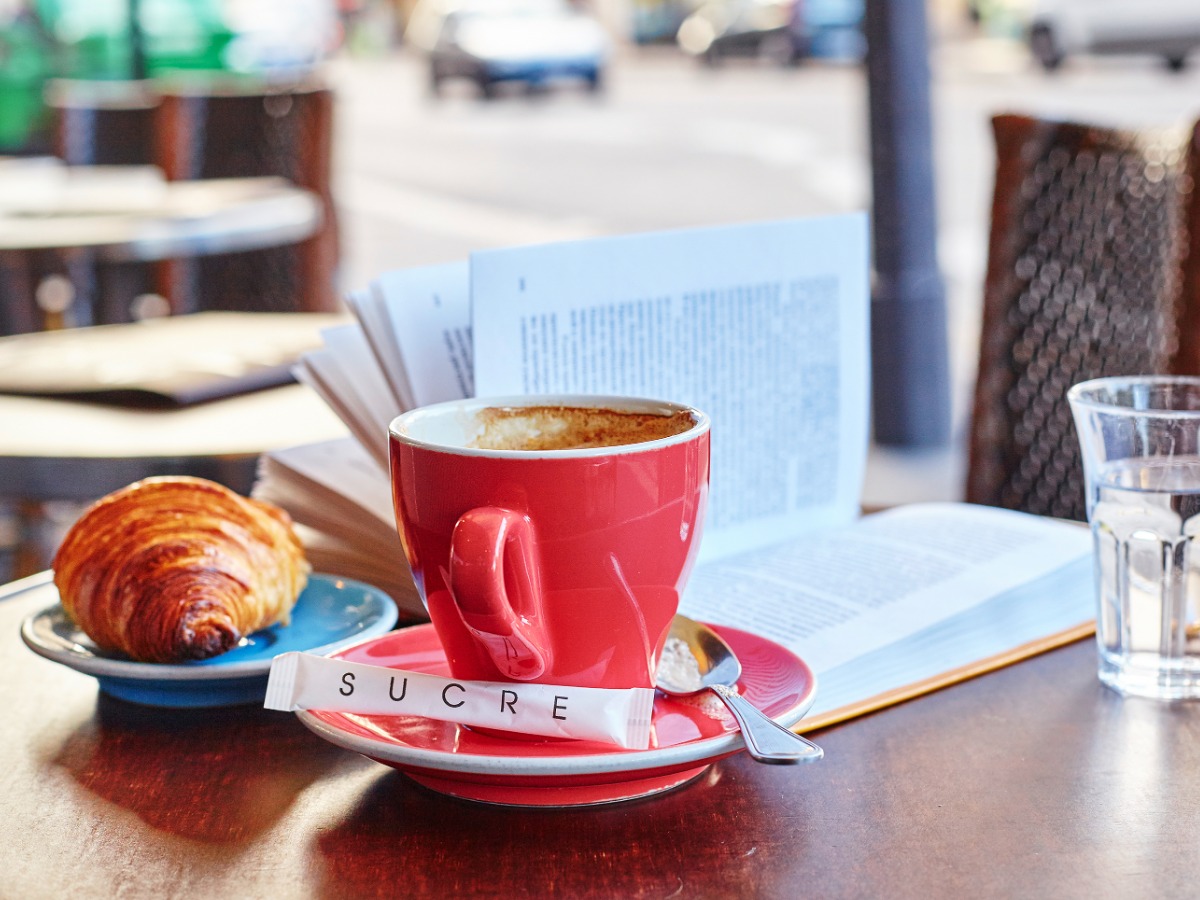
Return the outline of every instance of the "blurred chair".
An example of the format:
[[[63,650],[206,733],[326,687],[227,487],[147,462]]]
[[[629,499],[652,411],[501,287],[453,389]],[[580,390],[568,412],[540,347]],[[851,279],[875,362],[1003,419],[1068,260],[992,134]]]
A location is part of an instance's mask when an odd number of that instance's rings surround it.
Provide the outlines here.
[[[138,80],[53,79],[46,84],[45,101],[51,112],[51,145],[54,156],[71,166],[147,166],[153,163],[154,132],[159,97],[151,82]],[[130,297],[151,291],[153,272],[148,264],[131,263],[116,265],[105,261],[90,248],[74,248],[67,252],[26,253],[21,261],[28,284],[24,286],[27,311],[22,314],[28,320],[0,326],[0,335],[40,329],[29,317],[33,314],[40,323],[46,319],[31,308],[43,304],[35,295],[49,279],[69,281],[78,308],[94,310],[94,317],[79,324],[128,321],[128,312],[104,309],[114,281],[122,281]]]
[[[71,165],[147,165],[152,163],[155,119],[159,98],[151,83],[143,81],[109,81],[60,79],[48,83],[45,100],[52,111],[54,155]]]
[[[33,274],[26,254],[0,250],[0,336],[29,332],[39,329],[41,318],[34,303],[29,301],[35,294]]]
[[[1127,131],[1002,114],[993,118],[997,160],[978,372],[971,425],[966,500],[1080,521],[1086,518],[1082,467],[1066,395],[1069,386],[1090,378],[1119,374],[1176,372],[1200,374],[1200,198],[1194,186],[1200,171],[1200,128]]]
[[[320,196],[324,223],[315,235],[297,245],[168,262],[160,268],[159,287],[176,313],[209,309],[256,311],[334,311],[341,305],[335,284],[338,250],[338,228],[332,196],[333,91],[321,84],[249,89],[238,83],[206,85],[201,89],[163,90],[156,126],[156,160],[170,180],[279,176]]]

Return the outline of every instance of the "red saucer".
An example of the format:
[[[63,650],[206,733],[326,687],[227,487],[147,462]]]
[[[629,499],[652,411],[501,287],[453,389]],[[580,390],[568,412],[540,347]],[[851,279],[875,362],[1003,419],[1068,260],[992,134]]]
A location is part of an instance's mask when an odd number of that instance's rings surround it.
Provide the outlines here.
[[[570,806],[606,803],[652,795],[678,786],[701,774],[710,764],[745,747],[735,722],[716,697],[708,693],[689,698],[655,697],[651,749],[627,750],[600,742],[505,738],[484,734],[456,724],[412,716],[365,715],[311,711],[297,713],[303,723],[326,740],[403,771],[415,781],[437,791],[470,800],[518,806]],[[735,650],[744,667],[738,689],[756,706],[788,728],[800,720],[815,700],[816,678],[808,666],[787,649],[763,637],[723,626],[713,626]],[[431,624],[392,632],[331,654],[344,660],[448,676],[449,672],[439,639]]]

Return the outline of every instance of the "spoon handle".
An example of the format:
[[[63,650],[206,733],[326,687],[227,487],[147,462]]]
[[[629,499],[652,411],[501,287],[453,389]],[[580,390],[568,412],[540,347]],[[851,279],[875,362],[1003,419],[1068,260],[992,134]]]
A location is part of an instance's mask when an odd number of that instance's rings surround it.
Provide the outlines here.
[[[818,745],[780,725],[755,707],[733,689],[725,685],[713,684],[708,686],[723,701],[738,722],[748,751],[753,758],[760,762],[776,764],[792,764],[802,762],[813,762],[823,757],[823,751]]]

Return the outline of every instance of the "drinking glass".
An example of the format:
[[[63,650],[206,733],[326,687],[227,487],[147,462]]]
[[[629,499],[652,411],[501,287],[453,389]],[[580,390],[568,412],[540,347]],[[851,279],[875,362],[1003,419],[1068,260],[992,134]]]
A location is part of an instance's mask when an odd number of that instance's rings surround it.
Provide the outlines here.
[[[1200,544],[1196,540],[1200,533],[1200,378],[1159,376],[1104,377],[1075,385],[1067,392],[1082,451],[1087,494],[1087,510],[1094,541],[1100,681],[1122,694],[1163,699],[1200,698]]]

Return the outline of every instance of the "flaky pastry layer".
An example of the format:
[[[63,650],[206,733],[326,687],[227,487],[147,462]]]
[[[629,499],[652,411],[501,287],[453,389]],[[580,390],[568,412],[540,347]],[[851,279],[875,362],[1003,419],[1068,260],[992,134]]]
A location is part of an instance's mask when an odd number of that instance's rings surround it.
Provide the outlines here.
[[[54,559],[54,579],[64,608],[80,628],[101,648],[120,652],[138,661],[169,663],[210,658],[235,647],[242,637],[277,623],[288,624],[294,604],[305,585],[310,568],[287,513],[270,504],[246,498],[214,482],[191,477],[161,477],[136,482],[97,501],[69,530]]]

